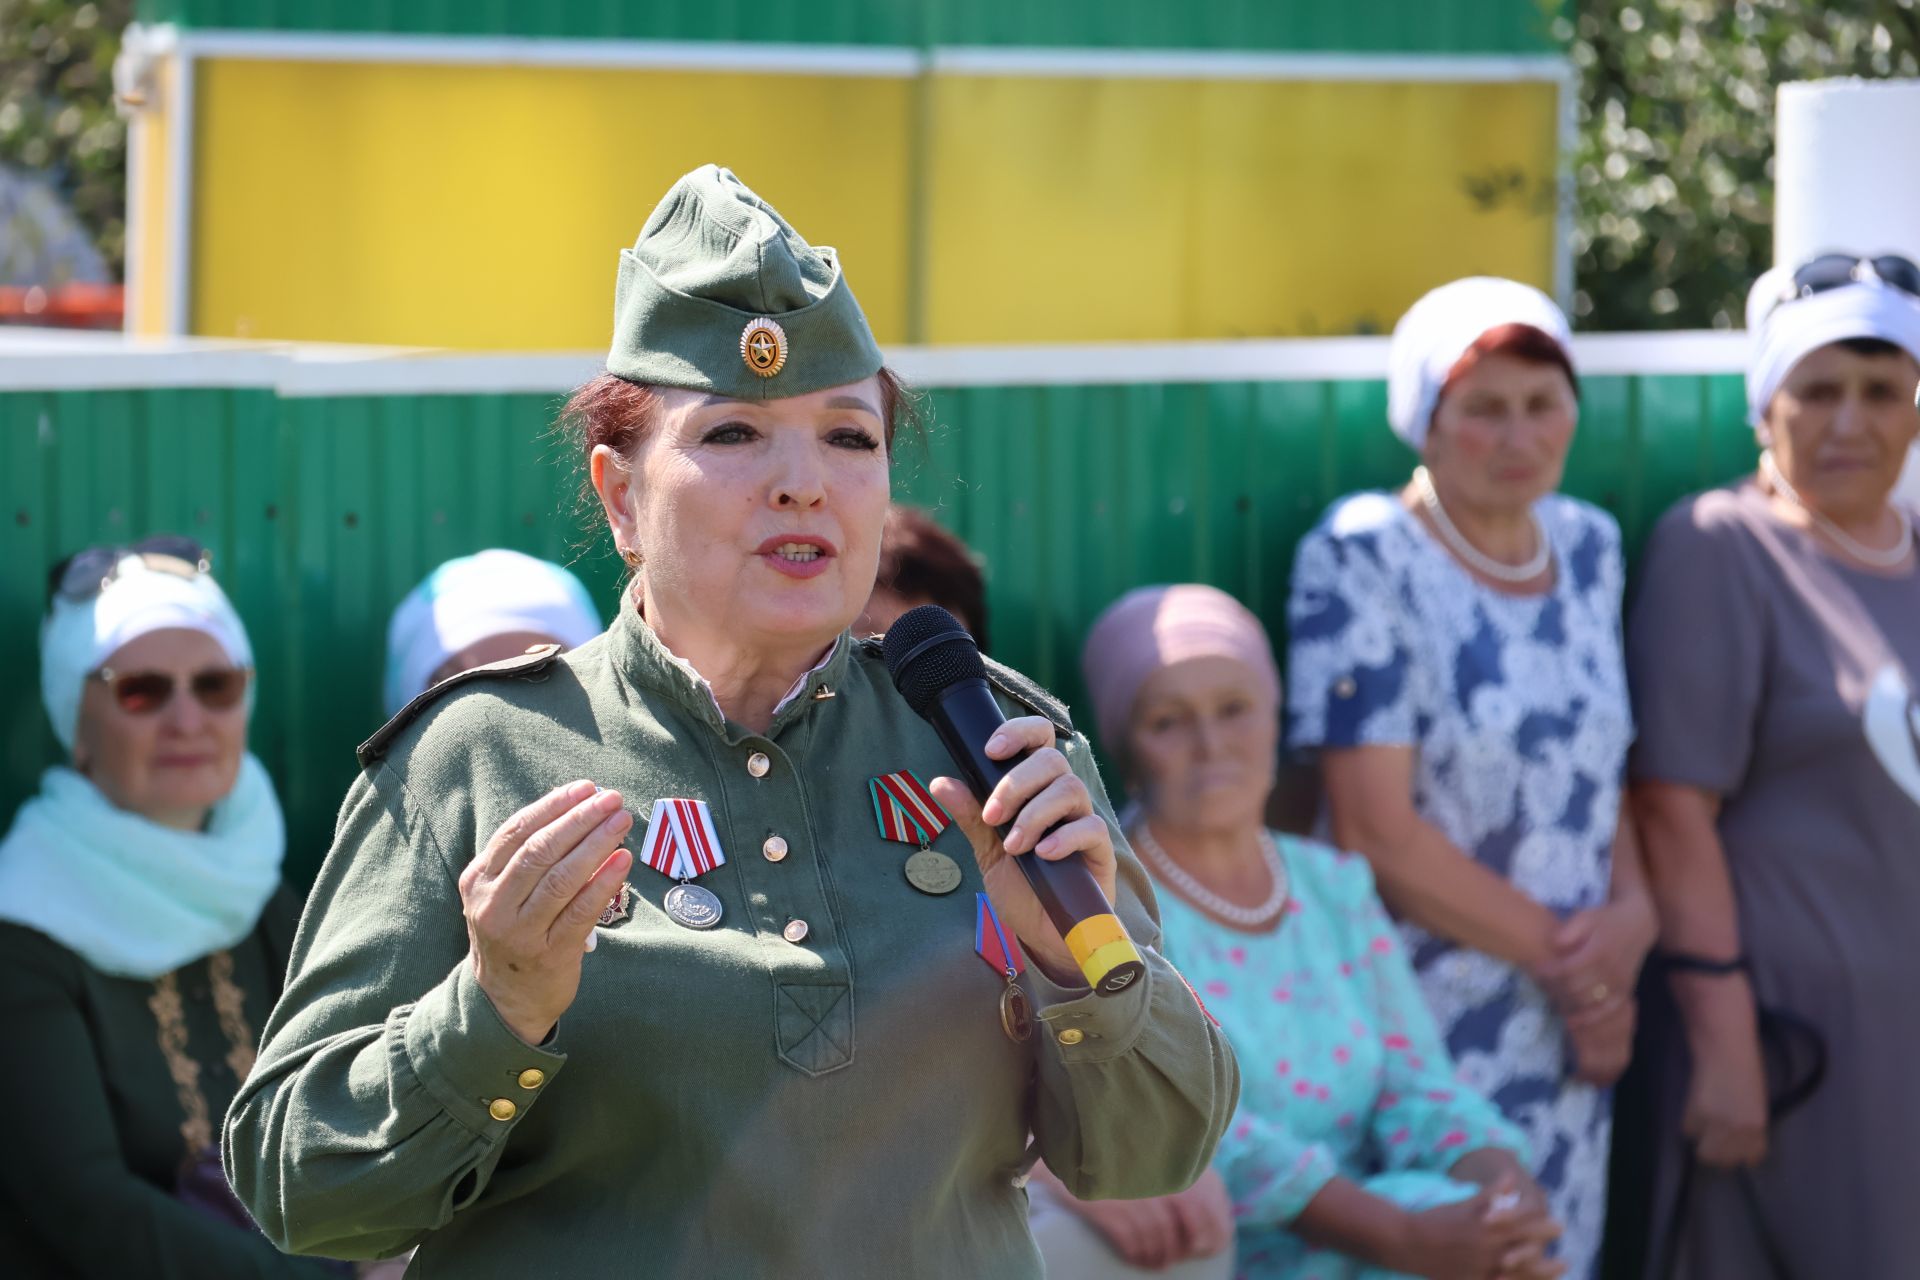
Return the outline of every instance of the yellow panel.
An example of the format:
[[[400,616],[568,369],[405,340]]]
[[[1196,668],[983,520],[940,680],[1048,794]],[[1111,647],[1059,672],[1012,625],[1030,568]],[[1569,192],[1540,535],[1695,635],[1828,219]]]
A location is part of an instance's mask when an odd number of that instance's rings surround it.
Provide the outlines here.
[[[945,76],[934,87],[927,337],[935,342],[1099,341],[1282,336],[1386,330],[1420,292],[1456,275],[1491,272],[1551,287],[1555,250],[1556,89],[1548,83],[1476,84],[1110,80]]]
[[[616,260],[674,177],[708,160],[733,167],[809,237],[840,247],[861,302],[883,342],[905,333],[907,81],[899,79],[657,71],[213,60],[198,63],[192,330],[206,335],[449,346],[472,349],[592,349],[608,343]]]
[[[138,160],[129,167],[128,214],[128,313],[124,327],[140,337],[166,334],[173,280],[168,201],[171,154],[171,112],[179,108],[175,97],[179,66],[175,58],[156,58],[150,98],[129,122],[129,150]]]

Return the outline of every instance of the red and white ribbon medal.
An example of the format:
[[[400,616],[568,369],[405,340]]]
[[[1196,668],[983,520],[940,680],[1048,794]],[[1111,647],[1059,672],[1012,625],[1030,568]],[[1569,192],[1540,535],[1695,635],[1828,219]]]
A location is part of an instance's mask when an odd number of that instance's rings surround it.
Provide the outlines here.
[[[707,805],[696,799],[661,798],[654,803],[648,829],[638,856],[639,861],[679,882],[667,892],[662,906],[671,920],[690,929],[707,929],[720,922],[722,905],[713,893],[690,881],[723,864],[726,860]]]
[[[976,897],[976,952],[1005,981],[999,1004],[1000,1019],[1004,1032],[1015,1042],[1025,1042],[1033,1034],[1033,1019],[1028,998],[1016,980],[1024,970],[1024,960],[1017,940],[1005,933],[987,893],[977,892]]]
[[[917,889],[932,896],[945,895],[960,886],[963,876],[955,860],[929,846],[953,821],[914,773],[905,770],[870,779],[868,787],[881,837],[887,841],[918,846],[918,850],[905,864],[906,879]]]

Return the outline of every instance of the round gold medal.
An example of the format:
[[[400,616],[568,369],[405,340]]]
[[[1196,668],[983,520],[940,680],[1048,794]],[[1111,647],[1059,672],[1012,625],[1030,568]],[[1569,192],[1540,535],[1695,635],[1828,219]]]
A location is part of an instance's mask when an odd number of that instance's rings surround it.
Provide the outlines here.
[[[925,893],[937,896],[949,893],[961,885],[963,877],[958,864],[945,854],[927,848],[923,848],[908,859],[905,865],[906,878],[913,887]]]
[[[743,360],[751,371],[762,377],[773,377],[784,367],[788,353],[788,340],[782,328],[771,319],[759,318],[746,325],[741,336],[740,347]]]
[[[1023,989],[1010,980],[1002,993],[999,1003],[1000,1018],[1004,1030],[1008,1037],[1016,1042],[1023,1042],[1029,1039],[1033,1032],[1033,1021],[1030,1003]]]

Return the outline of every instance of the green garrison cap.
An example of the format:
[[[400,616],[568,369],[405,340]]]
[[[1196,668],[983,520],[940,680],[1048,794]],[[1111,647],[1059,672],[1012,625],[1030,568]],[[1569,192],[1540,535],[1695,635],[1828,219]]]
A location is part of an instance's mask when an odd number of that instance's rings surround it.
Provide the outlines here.
[[[883,358],[832,248],[810,246],[775,210],[726,169],[708,163],[679,179],[652,213],[633,248],[622,252],[616,286],[614,331],[607,371],[629,381],[702,390],[736,399],[763,400],[800,395],[864,380],[881,370]]]

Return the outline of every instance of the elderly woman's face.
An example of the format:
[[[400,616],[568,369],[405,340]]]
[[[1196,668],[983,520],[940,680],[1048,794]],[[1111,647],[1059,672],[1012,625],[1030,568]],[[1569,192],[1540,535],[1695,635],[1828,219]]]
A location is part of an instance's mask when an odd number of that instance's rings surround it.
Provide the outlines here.
[[[1525,508],[1558,488],[1577,419],[1577,399],[1564,373],[1557,367],[1521,359],[1510,354],[1495,353],[1482,358],[1447,390],[1435,411],[1423,457],[1439,486],[1476,507],[1496,510]]]
[[[1841,517],[1876,514],[1893,489],[1911,445],[1920,429],[1920,412],[1914,408],[1914,394],[1920,368],[1906,353],[1862,355],[1837,344],[1819,348],[1796,364],[1770,402],[1765,420],[1775,461],[1798,495],[1822,512]]]
[[[173,695],[156,710],[138,714],[123,708],[106,682],[91,678],[83,691],[74,762],[115,806],[162,824],[190,830],[199,828],[208,810],[233,790],[248,737],[246,699],[223,710],[208,710],[189,690],[194,676],[204,672],[230,670],[233,665],[217,641],[198,631],[167,628],[138,637],[114,652],[103,666],[117,676],[159,672],[173,677]]]
[[[1175,828],[1226,829],[1260,821],[1275,778],[1279,710],[1253,670],[1237,659],[1217,656],[1191,659],[1158,669],[1143,685],[1135,701],[1128,738],[1129,761],[1135,785],[1153,817]]]
[[[680,389],[664,391],[661,421],[638,445],[621,494],[601,485],[611,519],[644,559],[646,589],[668,627],[691,624],[749,647],[828,642],[860,614],[873,588],[890,492],[890,471],[879,379],[763,403],[737,401]]]

